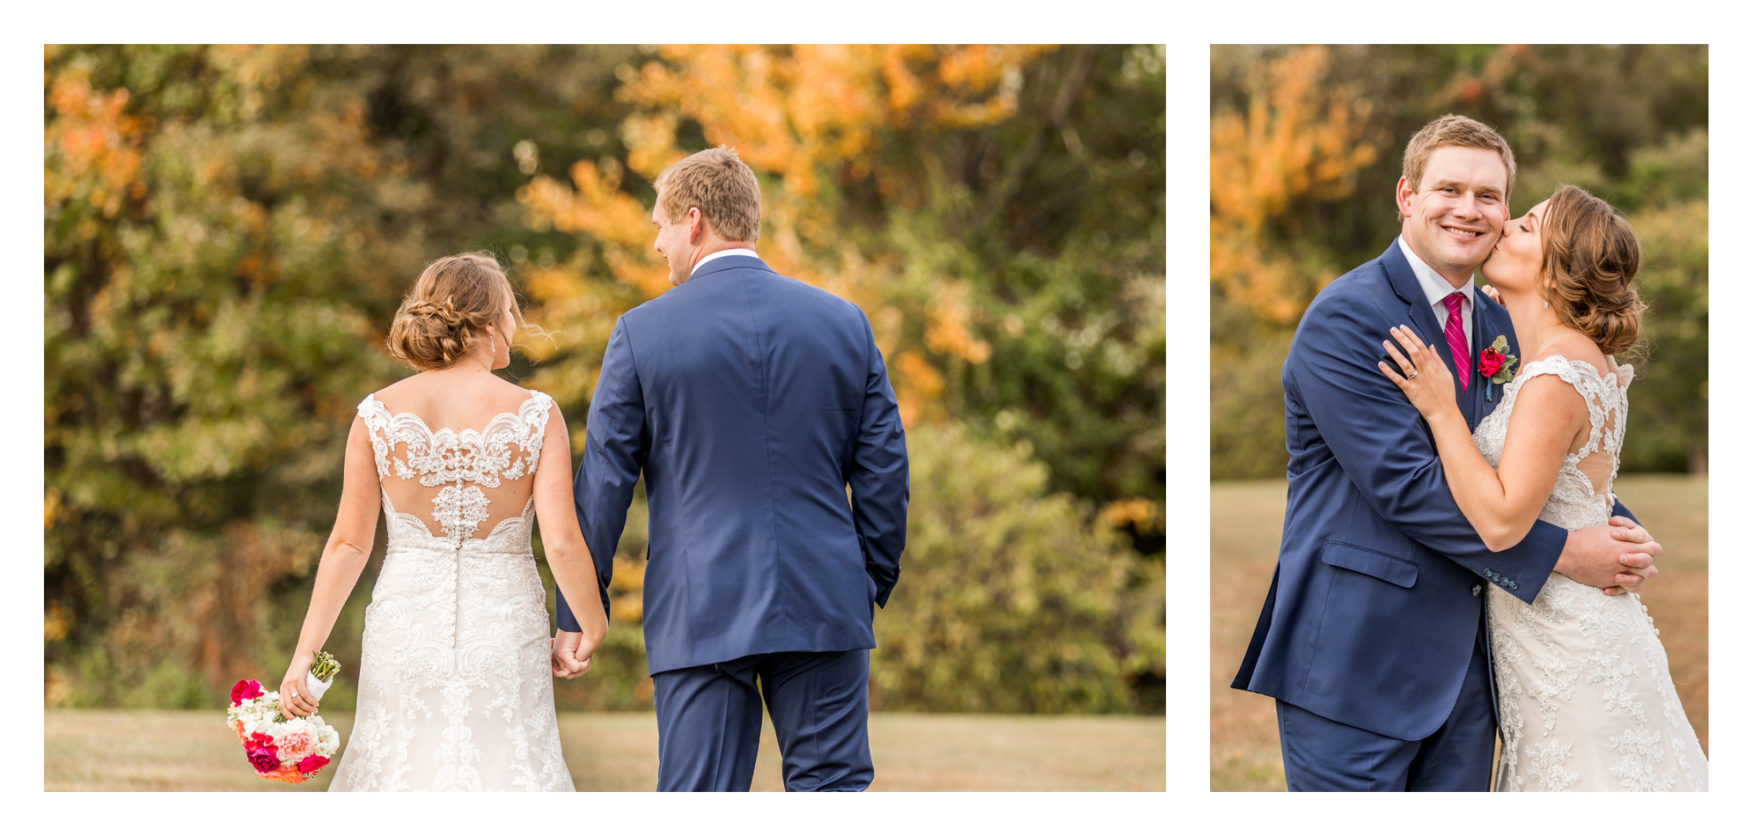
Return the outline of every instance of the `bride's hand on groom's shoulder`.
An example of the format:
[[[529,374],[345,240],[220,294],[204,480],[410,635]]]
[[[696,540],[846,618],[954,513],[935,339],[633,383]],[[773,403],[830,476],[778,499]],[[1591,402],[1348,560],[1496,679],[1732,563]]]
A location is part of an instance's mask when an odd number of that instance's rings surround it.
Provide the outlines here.
[[[1395,384],[1427,421],[1443,418],[1456,409],[1454,393],[1455,378],[1447,368],[1434,347],[1425,345],[1409,327],[1402,325],[1389,330],[1390,334],[1399,344],[1383,339],[1382,345],[1394,367],[1387,361],[1378,362],[1378,369]]]

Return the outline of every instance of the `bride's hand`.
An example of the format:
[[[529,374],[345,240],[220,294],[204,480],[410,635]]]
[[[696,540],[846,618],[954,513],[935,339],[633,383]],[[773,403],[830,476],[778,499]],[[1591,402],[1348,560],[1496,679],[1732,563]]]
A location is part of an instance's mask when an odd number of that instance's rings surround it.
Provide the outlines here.
[[[314,654],[310,652],[301,652],[295,654],[279,689],[280,712],[286,717],[306,716],[317,712],[318,700],[310,695],[305,689],[305,678],[314,660]]]
[[[577,658],[577,650],[582,642],[582,634],[578,632],[569,632],[558,629],[552,641],[552,650],[551,663],[553,676],[569,679],[576,678],[587,672],[591,665],[590,653],[583,659]]]
[[[1403,325],[1390,330],[1400,346],[1385,340],[1381,343],[1391,359],[1400,368],[1398,373],[1385,362],[1378,363],[1378,367],[1409,399],[1427,421],[1455,408],[1455,389],[1458,385],[1434,346],[1425,346],[1410,328]]]

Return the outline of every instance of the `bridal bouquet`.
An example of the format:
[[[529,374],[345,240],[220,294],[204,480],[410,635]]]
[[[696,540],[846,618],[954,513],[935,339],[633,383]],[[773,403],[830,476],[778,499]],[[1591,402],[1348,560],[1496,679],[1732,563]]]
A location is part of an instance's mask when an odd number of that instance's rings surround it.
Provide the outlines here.
[[[239,738],[249,761],[262,778],[298,784],[308,780],[328,763],[339,747],[340,742],[338,733],[318,715],[290,718],[281,715],[278,692],[264,690],[259,681],[242,679],[232,689],[227,721]],[[307,674],[306,689],[315,699],[327,690],[339,666],[330,654],[320,651]]]

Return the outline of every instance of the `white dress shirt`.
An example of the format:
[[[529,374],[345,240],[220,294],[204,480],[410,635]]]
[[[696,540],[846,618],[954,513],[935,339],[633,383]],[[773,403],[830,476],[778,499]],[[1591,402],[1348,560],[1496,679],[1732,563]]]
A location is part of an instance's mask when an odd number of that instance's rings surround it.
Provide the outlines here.
[[[1471,280],[1458,289],[1415,254],[1402,235],[1398,238],[1399,245],[1424,292],[1442,330],[1446,333],[1448,310],[1443,301],[1449,294],[1459,292],[1464,296],[1461,310],[1463,333],[1469,350],[1473,349],[1473,329],[1474,287]],[[1445,342],[1438,350],[1447,347]],[[1468,358],[1470,366],[1474,358]]]
[[[751,248],[734,248],[719,251],[706,255],[693,266],[691,274],[692,276],[705,265],[718,258],[740,255],[756,258],[760,256]]]

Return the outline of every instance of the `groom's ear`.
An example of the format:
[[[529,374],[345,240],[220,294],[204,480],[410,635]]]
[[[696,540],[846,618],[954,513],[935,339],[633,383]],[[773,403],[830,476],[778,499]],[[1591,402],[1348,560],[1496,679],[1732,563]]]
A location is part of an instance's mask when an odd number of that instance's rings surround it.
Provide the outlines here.
[[[701,237],[707,230],[707,220],[700,209],[692,205],[687,211],[687,232],[690,244],[694,245],[700,242]]]
[[[1396,187],[1396,206],[1402,219],[1411,216],[1411,200],[1414,190],[1408,187],[1408,180],[1402,176],[1399,180]]]

